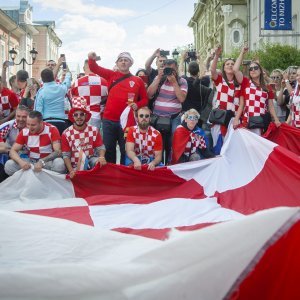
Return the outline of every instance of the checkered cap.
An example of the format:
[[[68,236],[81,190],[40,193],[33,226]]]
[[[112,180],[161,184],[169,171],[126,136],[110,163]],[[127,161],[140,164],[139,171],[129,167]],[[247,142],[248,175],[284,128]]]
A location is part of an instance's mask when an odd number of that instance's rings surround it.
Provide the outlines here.
[[[85,98],[81,96],[76,96],[78,97],[73,97],[71,100],[72,107],[70,111],[69,112],[69,119],[73,124],[74,122],[73,113],[78,110],[85,112],[83,113],[86,113],[86,122],[88,122],[90,120],[91,116],[91,114],[88,109],[87,103]]]

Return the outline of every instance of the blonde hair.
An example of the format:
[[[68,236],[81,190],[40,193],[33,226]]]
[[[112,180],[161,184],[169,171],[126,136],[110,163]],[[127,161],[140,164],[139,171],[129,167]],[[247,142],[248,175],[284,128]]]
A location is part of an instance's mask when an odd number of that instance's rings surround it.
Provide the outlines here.
[[[190,114],[194,114],[195,115],[199,118],[200,118],[200,115],[198,111],[197,110],[192,108],[193,109],[190,109],[183,114],[181,118],[181,121],[185,120],[183,119],[187,119],[187,118]]]

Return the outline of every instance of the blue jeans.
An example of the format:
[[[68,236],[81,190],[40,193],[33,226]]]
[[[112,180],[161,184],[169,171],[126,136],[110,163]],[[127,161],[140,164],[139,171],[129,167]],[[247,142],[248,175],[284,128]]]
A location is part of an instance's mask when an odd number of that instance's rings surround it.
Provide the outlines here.
[[[116,164],[116,148],[117,142],[118,142],[121,154],[121,160],[120,162],[123,166],[125,163],[125,144],[124,133],[122,128],[120,124],[120,122],[116,122],[105,119],[102,120],[103,134],[103,141],[106,148],[106,150],[105,157],[107,162]]]

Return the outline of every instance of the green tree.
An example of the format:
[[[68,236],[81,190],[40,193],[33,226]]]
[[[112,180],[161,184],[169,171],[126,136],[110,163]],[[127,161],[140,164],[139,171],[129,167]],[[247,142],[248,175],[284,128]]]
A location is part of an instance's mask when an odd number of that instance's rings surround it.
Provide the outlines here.
[[[268,72],[270,72],[275,69],[280,69],[285,70],[289,66],[300,66],[300,50],[292,46],[286,45],[277,44],[273,44],[267,43],[268,44],[263,44],[261,49],[255,51],[251,51],[243,58],[246,60],[258,60],[264,69],[265,68]],[[223,55],[223,57],[230,57],[237,58],[239,54],[239,50],[235,50],[230,54]]]

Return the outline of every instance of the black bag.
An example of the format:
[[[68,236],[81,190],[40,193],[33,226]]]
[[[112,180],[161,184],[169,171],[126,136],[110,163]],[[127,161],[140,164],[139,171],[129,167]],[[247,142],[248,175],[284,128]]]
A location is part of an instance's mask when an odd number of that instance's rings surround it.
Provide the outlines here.
[[[230,110],[223,110],[216,108],[211,111],[209,118],[209,122],[213,124],[225,125],[227,127],[232,117],[234,117],[234,112]]]
[[[249,120],[248,127],[249,129],[264,128],[265,128],[265,124],[263,116],[251,116],[250,118],[249,116]]]
[[[166,134],[170,132],[171,130],[171,118],[167,117],[163,117],[157,116],[157,118],[156,123],[154,127],[159,131]]]
[[[268,112],[266,112],[266,114],[258,116],[254,116],[250,117],[249,118],[248,128],[250,129],[261,128],[265,131],[267,130],[269,125],[272,120],[271,119],[271,114]]]

